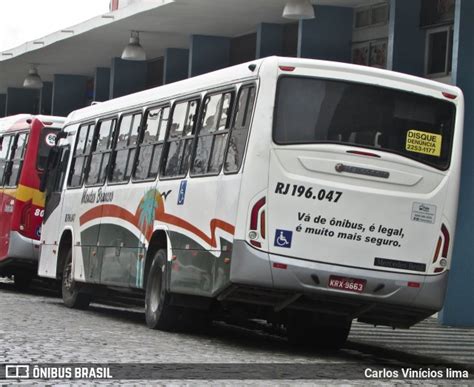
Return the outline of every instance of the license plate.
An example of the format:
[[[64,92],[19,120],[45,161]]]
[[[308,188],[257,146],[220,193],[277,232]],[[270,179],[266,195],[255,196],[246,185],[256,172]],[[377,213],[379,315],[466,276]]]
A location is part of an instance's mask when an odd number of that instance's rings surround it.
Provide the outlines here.
[[[341,290],[354,292],[359,293],[363,292],[366,284],[366,280],[350,278],[335,276],[330,276],[329,280],[328,287]]]

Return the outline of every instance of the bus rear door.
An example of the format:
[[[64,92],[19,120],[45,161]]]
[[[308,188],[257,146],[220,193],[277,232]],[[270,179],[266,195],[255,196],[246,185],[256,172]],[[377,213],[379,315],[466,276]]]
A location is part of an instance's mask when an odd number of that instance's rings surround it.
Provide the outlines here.
[[[373,292],[376,284],[369,284],[371,277],[383,276],[380,272],[389,272],[416,276],[423,282],[421,275],[432,275],[445,271],[440,262],[433,259],[443,228],[449,233],[444,239],[448,244],[451,225],[443,217],[449,184],[449,169],[456,109],[452,102],[439,98],[367,84],[302,77],[282,77],[279,81],[273,137],[275,145],[271,153],[268,200],[269,250],[274,262],[286,261],[284,257],[292,257],[298,274],[289,274],[273,265],[273,276],[276,286],[287,286],[291,276],[296,277],[298,286],[322,287],[354,292]],[[387,282],[381,294],[398,291],[398,286],[393,282],[390,287]],[[308,266],[321,273],[317,280],[308,275]],[[410,138],[420,136],[426,139],[415,146]]]

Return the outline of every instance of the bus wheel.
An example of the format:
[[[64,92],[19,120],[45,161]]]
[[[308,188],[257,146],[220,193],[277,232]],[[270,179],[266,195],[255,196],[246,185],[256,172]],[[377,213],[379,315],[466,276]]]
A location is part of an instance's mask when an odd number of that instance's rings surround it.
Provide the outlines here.
[[[14,274],[14,285],[17,290],[24,291],[28,289],[29,288],[33,278],[33,274],[28,272],[20,272],[22,273],[18,273]]]
[[[341,348],[345,344],[350,331],[352,321],[343,321],[328,319],[316,319],[313,314],[302,312],[294,312],[289,315],[287,326],[287,332],[288,340],[293,344],[312,348],[318,350],[333,351]]]
[[[160,249],[155,254],[148,274],[147,281],[145,303],[145,313],[147,326],[152,329],[156,329],[168,331],[177,328],[177,324],[180,316],[179,310],[175,307],[169,305],[169,294],[166,289],[168,279],[166,269],[167,257],[165,249]]]
[[[79,309],[86,309],[89,305],[91,300],[90,295],[82,293],[73,279],[72,272],[72,250],[70,249],[66,258],[64,267],[62,275],[62,286],[61,288],[63,301],[66,306],[70,308]]]
[[[345,321],[345,320],[341,322],[339,321],[331,321],[317,324],[311,338],[314,345],[323,350],[327,350],[331,351],[338,350],[344,346],[347,340],[351,327],[352,321]]]

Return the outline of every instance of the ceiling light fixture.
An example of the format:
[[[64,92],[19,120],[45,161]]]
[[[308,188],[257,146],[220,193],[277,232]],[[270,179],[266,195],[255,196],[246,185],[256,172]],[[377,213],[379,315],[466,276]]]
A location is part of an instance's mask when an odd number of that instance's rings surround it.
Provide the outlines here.
[[[139,31],[132,31],[131,34],[129,43],[124,49],[120,58],[124,60],[141,61],[146,61],[146,52],[140,44],[139,37]]]
[[[34,89],[40,89],[43,87],[43,83],[41,78],[38,73],[36,66],[32,65],[23,83],[23,87],[25,88]]]
[[[314,8],[310,1],[311,0],[289,0],[285,7],[283,11],[283,17],[289,19],[295,19],[299,20],[304,19],[311,19],[315,18]]]

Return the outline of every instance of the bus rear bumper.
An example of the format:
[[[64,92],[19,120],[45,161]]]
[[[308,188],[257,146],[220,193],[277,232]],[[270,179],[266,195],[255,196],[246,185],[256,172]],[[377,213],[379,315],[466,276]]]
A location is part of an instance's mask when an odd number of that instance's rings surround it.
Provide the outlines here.
[[[18,258],[24,260],[30,260],[37,263],[39,258],[39,253],[40,241],[22,236],[21,234],[15,231],[11,231],[10,236],[8,254],[8,258]]]
[[[234,296],[243,291],[247,292],[247,296],[238,295],[239,299],[253,298],[251,288],[258,292],[263,291],[271,298],[272,293],[277,299],[273,308],[282,310],[288,308],[307,309],[345,315],[369,323],[406,328],[439,311],[443,304],[448,278],[448,272],[433,276],[399,273],[339,266],[268,254],[252,248],[245,241],[234,241],[230,280],[237,290]],[[365,281],[365,287],[362,293],[329,288],[329,280],[331,276],[335,276]],[[258,299],[264,300],[261,294]]]
[[[8,252],[4,259],[0,260],[0,276],[7,276],[14,275],[19,272],[25,272],[36,273],[39,254],[39,241],[27,238],[17,232],[13,231],[10,234],[8,248]]]

